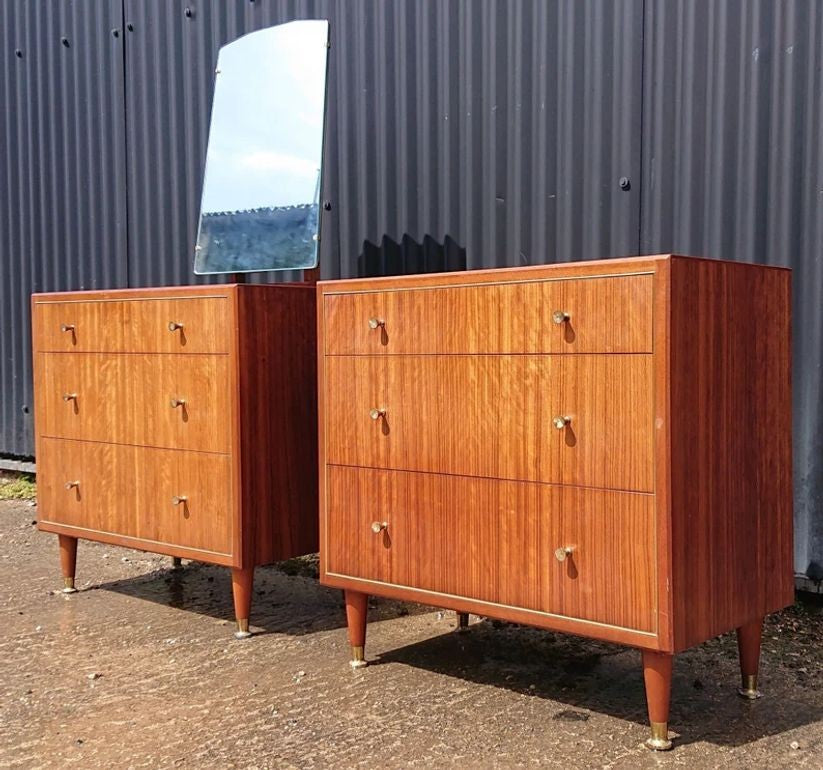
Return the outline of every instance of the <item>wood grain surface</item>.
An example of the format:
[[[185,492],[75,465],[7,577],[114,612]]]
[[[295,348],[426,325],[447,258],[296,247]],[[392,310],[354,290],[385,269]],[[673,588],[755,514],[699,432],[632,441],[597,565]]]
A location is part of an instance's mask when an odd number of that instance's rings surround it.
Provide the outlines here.
[[[43,351],[81,352],[166,353],[228,353],[232,328],[225,322],[228,317],[227,297],[210,297],[149,298],[122,300],[89,299],[57,302],[48,295],[39,295],[35,300],[36,308],[34,334],[36,348]],[[169,330],[170,323],[182,324],[182,328]],[[65,325],[73,327],[64,332]]]
[[[652,352],[652,274],[625,277],[511,282],[478,286],[452,286],[424,289],[385,290],[374,292],[327,294],[324,299],[326,331],[326,354],[332,354],[591,353]],[[567,313],[568,319],[558,325],[552,318],[554,312]],[[369,319],[379,320],[377,328],[370,328]],[[466,274],[465,280],[470,281],[473,274]]]
[[[654,491],[652,357],[647,355],[577,356],[465,356],[327,357],[325,363],[327,418],[327,463],[445,473],[530,481],[538,481],[638,491]],[[569,425],[558,431],[552,421],[556,417],[571,417]],[[370,416],[371,409],[387,410],[377,421]]]
[[[92,442],[43,438],[38,457],[38,499],[40,520],[105,533],[118,534],[143,540],[226,554],[232,553],[230,517],[230,458],[224,455],[166,450]],[[173,497],[186,497],[185,501],[174,506]],[[78,482],[78,486],[66,489],[68,482]]]
[[[318,317],[321,395],[321,580],[330,585],[569,630],[671,653],[753,621],[792,601],[790,306],[789,272],[781,268],[663,255],[652,257],[460,273],[318,283],[322,312]],[[529,556],[533,541],[517,527],[504,536],[468,504],[465,511],[448,490],[464,476],[474,485],[500,484],[512,501],[536,484],[516,484],[513,480],[561,483],[569,493],[618,494],[604,489],[649,491],[652,547],[644,551],[653,599],[627,622],[650,633],[552,615],[550,624],[528,607],[544,599]],[[371,520],[383,521],[373,498],[397,506],[389,550],[373,547],[389,534],[370,535]],[[622,548],[641,547],[637,532],[604,515],[602,537]],[[415,491],[428,505],[397,504],[405,475],[418,479],[423,490],[445,478],[436,492]],[[561,338],[546,309],[562,302],[575,338]],[[499,570],[520,552],[522,577],[503,582]],[[552,416],[571,415],[572,441],[552,427]],[[416,559],[398,557],[398,543],[416,539]],[[569,291],[585,285],[592,288],[581,303],[572,306]],[[431,543],[422,527],[454,534]],[[505,594],[511,607],[477,598]],[[410,535],[401,538],[410,510],[416,514]],[[597,587],[598,595],[613,591],[619,580]],[[439,567],[428,567],[427,553],[437,553]],[[371,330],[367,319],[376,317],[385,324]],[[448,518],[456,505],[463,519]],[[370,409],[386,410],[371,421]],[[590,612],[573,605],[568,614]],[[650,626],[644,607],[655,616]]]
[[[703,261],[674,257],[671,266],[671,504],[672,584],[675,649],[684,649],[784,607],[793,601],[791,348],[790,271],[742,264]]]
[[[238,440],[239,444],[242,518],[244,536],[243,563],[258,565],[318,551],[318,501],[316,321],[316,292],[314,286],[302,285],[298,289],[274,285],[248,285],[238,286],[237,321],[238,325],[237,390],[234,396],[239,406]]]
[[[39,527],[44,530],[232,566],[247,571],[257,565],[317,550],[317,504],[315,287],[306,285],[229,285],[216,287],[177,287],[36,295],[32,296],[38,476],[44,498]],[[80,488],[64,489],[65,480],[82,480]],[[173,497],[188,498],[173,506]],[[169,322],[184,324],[170,331]],[[172,399],[186,402],[173,408]],[[63,323],[75,327],[61,332]],[[64,394],[78,394],[66,402]]]
[[[328,513],[327,568],[329,572],[618,626],[648,632],[655,631],[656,591],[653,496],[455,476],[362,469],[332,466],[328,470],[330,505]],[[569,547],[572,553],[559,562],[554,551]],[[375,534],[372,524],[387,525]]]
[[[168,448],[180,448],[227,453],[230,449],[230,418],[229,359],[225,355],[76,353],[37,353],[42,359],[38,388],[41,408],[37,429],[45,436],[70,438]],[[185,400],[184,406],[171,407],[172,399]],[[65,394],[76,394],[76,399],[64,400]]]

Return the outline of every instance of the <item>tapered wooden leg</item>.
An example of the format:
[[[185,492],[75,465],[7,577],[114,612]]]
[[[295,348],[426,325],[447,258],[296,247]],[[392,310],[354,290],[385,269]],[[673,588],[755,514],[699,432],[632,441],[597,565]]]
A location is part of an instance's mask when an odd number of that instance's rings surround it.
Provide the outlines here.
[[[75,583],[76,559],[78,541],[77,538],[65,535],[58,535],[60,555],[61,568],[64,580],[63,593],[72,593],[76,592]]]
[[[469,613],[457,612],[457,624],[456,631],[459,633],[468,630],[469,624]]]
[[[753,700],[762,696],[758,688],[758,673],[762,631],[763,617],[737,628],[737,636],[742,686],[738,689],[738,693],[741,697]]]
[[[350,665],[354,668],[360,668],[366,665],[364,654],[366,631],[368,595],[360,592],[345,590],[345,597],[348,633],[351,649],[351,656]]]
[[[234,636],[239,639],[247,638],[251,635],[249,631],[249,619],[253,585],[254,567],[242,569],[232,568],[232,583],[237,629]]]
[[[646,742],[646,746],[654,750],[669,750],[673,745],[668,738],[668,720],[669,716],[673,655],[651,651],[643,651],[642,655],[647,702],[651,728],[651,736]]]

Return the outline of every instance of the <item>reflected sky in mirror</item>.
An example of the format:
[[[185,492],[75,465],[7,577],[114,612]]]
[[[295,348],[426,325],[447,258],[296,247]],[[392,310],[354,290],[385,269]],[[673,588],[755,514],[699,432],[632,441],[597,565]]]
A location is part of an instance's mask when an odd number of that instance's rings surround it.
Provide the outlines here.
[[[219,51],[195,264],[195,273],[234,272],[315,267],[316,261],[326,83],[328,22],[314,20],[292,22],[251,33],[225,46]]]

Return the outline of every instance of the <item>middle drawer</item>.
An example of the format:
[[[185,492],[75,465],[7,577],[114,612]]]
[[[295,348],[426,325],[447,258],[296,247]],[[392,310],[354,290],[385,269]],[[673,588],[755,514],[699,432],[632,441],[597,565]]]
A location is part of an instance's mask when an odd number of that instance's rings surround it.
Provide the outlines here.
[[[381,356],[325,357],[326,462],[333,464],[431,472],[652,492],[654,484],[653,413],[653,355],[588,355],[567,356]]]
[[[228,356],[215,355],[119,354],[92,353],[38,353],[42,367],[42,386],[39,390],[41,423],[36,428],[42,436],[224,453],[230,452],[230,425]]]

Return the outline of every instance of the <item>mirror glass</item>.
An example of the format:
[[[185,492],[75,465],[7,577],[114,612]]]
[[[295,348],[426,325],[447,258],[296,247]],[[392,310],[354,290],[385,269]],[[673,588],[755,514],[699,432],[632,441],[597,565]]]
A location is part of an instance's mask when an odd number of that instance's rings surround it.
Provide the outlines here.
[[[319,202],[326,93],[329,24],[324,20],[295,21],[251,33],[219,49],[198,234],[195,248],[194,273],[201,274],[314,268],[317,264],[320,218]]]

